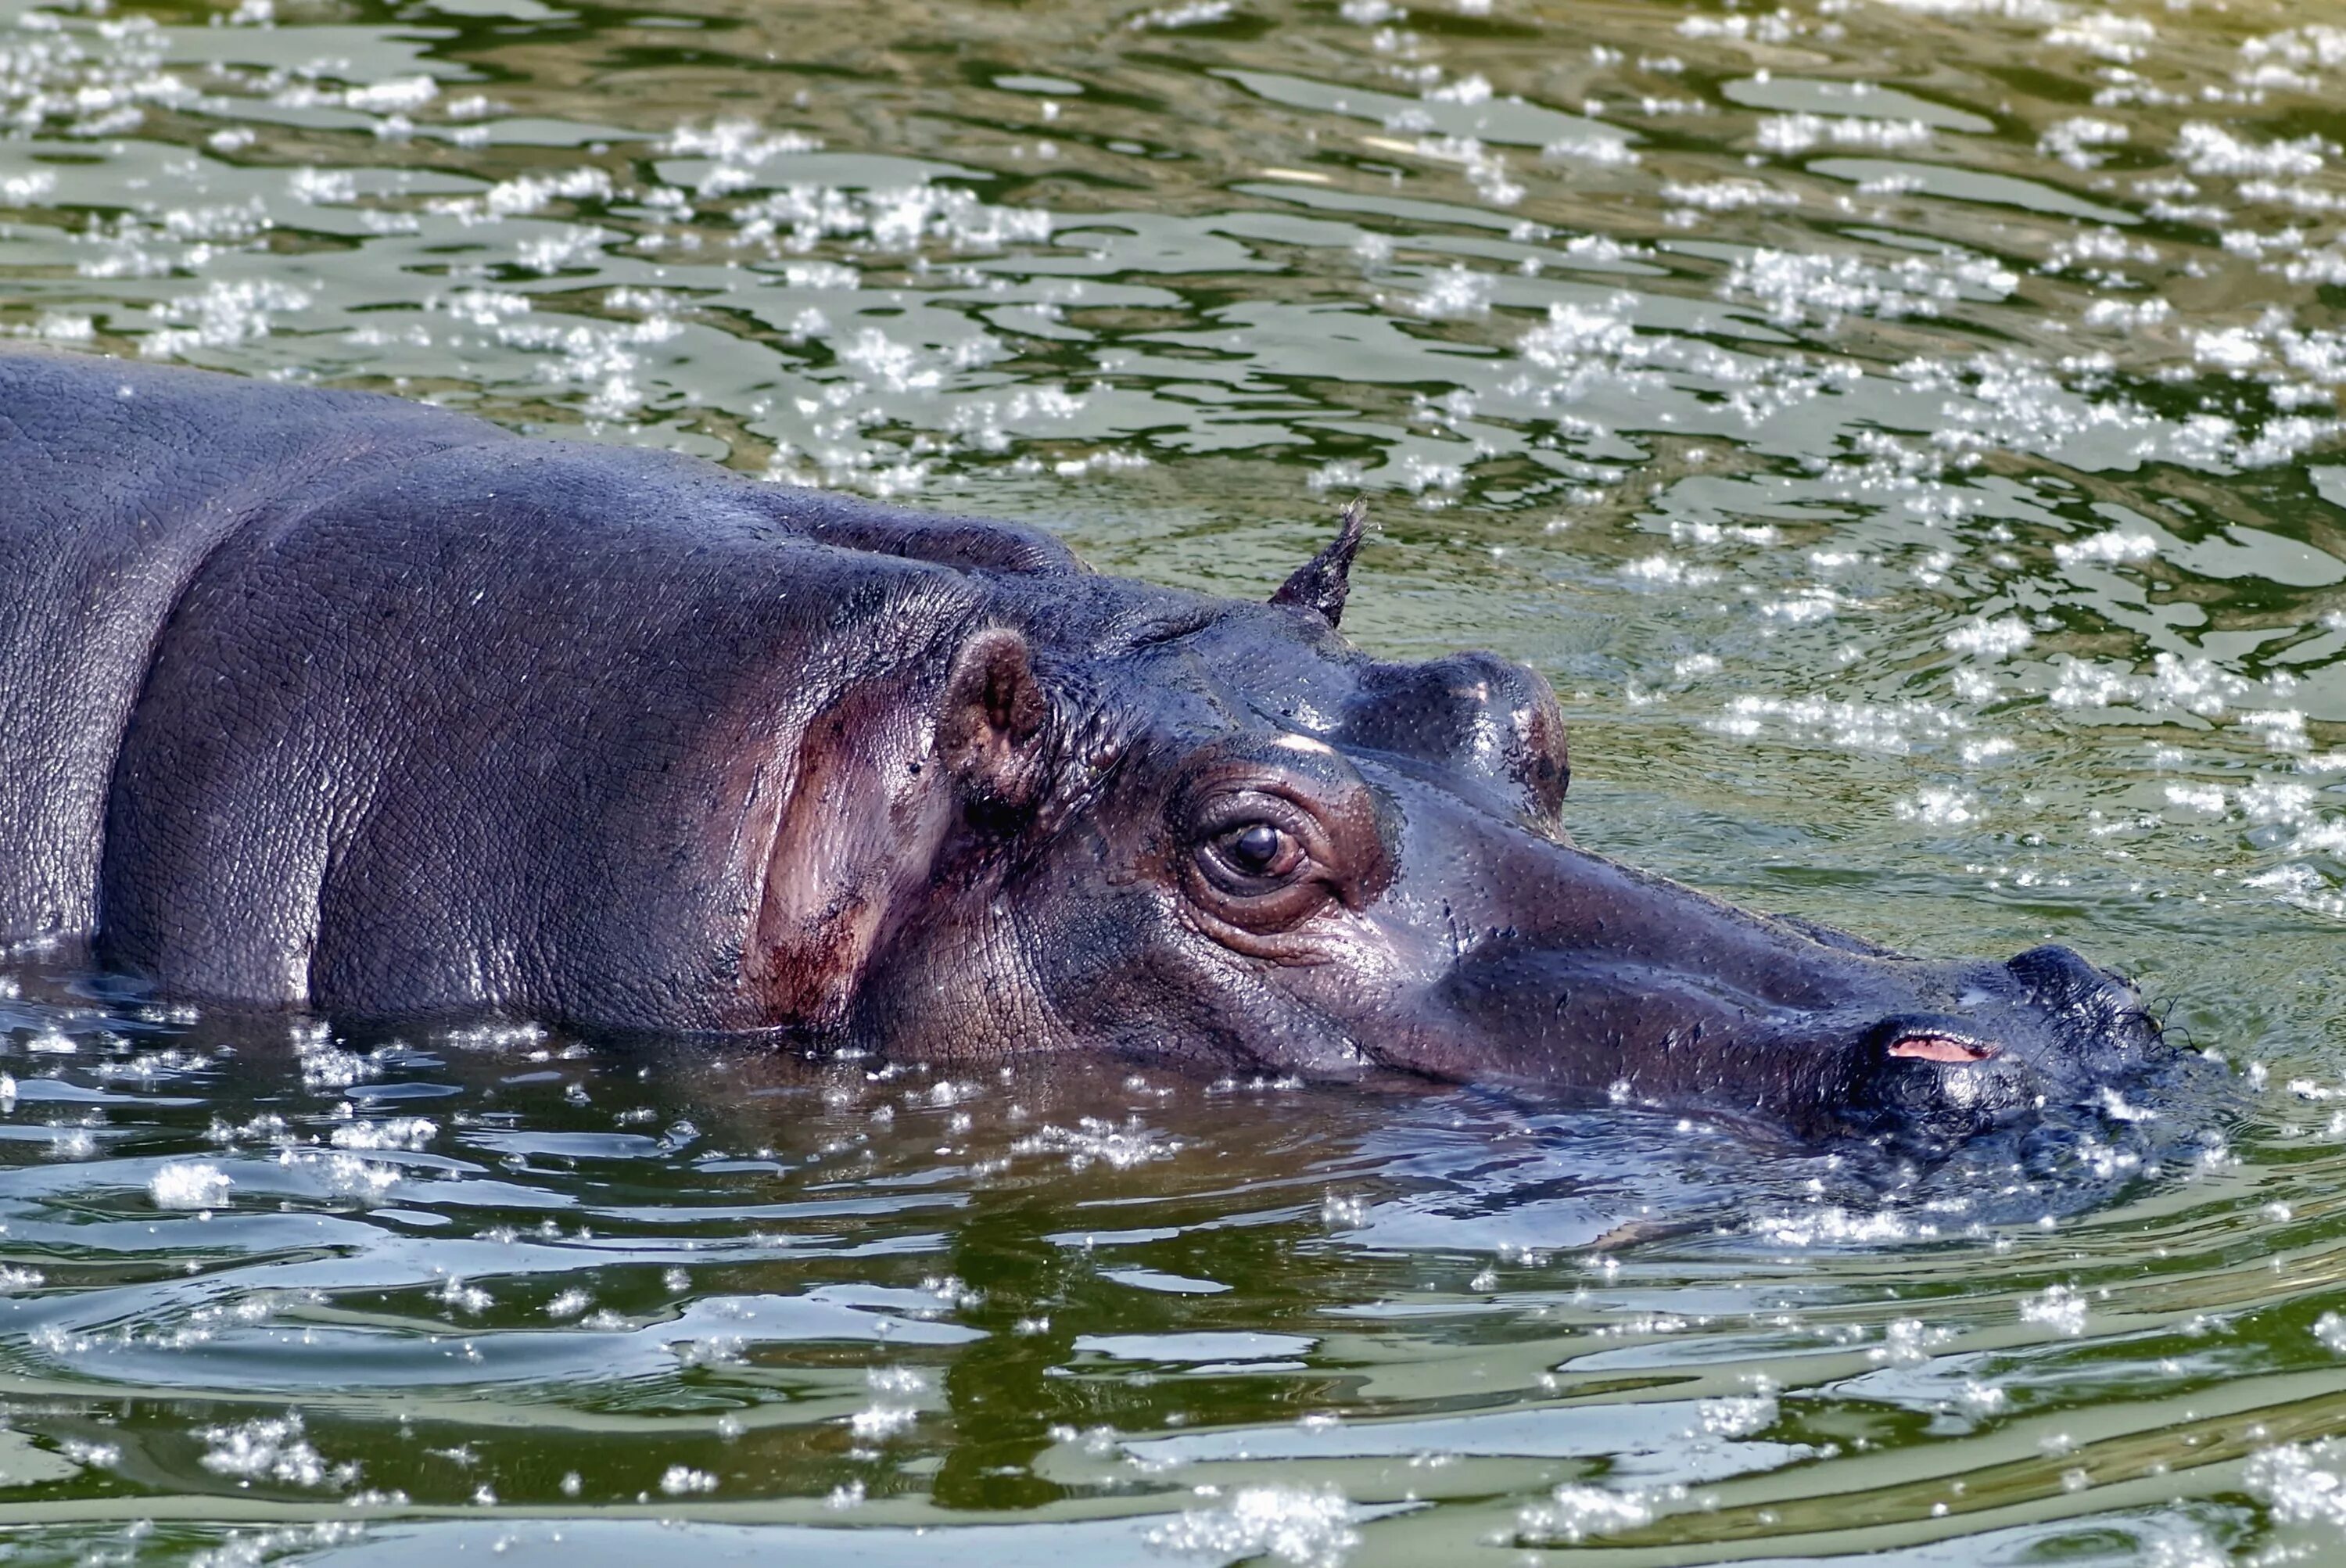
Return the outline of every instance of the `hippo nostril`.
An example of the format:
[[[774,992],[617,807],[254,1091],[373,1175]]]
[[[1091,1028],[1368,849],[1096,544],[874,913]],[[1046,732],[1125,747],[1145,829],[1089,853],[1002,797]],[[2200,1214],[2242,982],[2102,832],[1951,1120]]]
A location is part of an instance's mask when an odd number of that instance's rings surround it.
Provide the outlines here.
[[[1887,1056],[1953,1064],[1971,1063],[1990,1059],[2000,1054],[1999,1046],[1959,1038],[1947,1034],[1932,1033],[1909,1034],[1895,1041],[1886,1048]]]
[[[2004,968],[2042,1003],[2056,1006],[2073,1004],[2081,1000],[2098,997],[2123,984],[2069,948],[2050,943],[2023,952],[2005,962]]]
[[[2036,1013],[2047,1038],[2045,1062],[2065,1061],[2074,1065],[2123,1061],[2156,1044],[2159,1032],[2157,1022],[2143,1012],[2141,999],[2129,981],[2089,962],[2068,948],[2047,945],[2023,952],[2002,965],[2010,981],[2017,983],[2020,1002]]]

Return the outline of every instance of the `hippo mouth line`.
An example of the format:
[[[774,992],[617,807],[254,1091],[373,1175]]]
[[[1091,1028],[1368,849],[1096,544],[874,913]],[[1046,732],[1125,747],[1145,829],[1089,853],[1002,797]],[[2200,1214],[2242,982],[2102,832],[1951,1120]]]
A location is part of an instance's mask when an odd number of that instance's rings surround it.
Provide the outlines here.
[[[1902,1033],[1886,1047],[1886,1056],[1945,1064],[1976,1063],[1999,1055],[2002,1048],[1994,1044],[1981,1042],[1938,1031],[1914,1031]]]

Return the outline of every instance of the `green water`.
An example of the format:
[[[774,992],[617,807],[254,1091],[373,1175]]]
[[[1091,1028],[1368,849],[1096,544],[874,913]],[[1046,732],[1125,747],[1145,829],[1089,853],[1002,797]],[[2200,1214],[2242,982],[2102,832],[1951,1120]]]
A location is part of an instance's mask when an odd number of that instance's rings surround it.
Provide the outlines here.
[[[2345,6],[1987,0],[1280,5],[420,3],[5,5],[0,37],[0,331],[97,351],[427,398],[514,425],[697,451],[751,473],[1039,522],[1109,571],[1260,596],[1317,544],[1355,491],[1374,508],[1347,630],[1386,656],[1491,646],[1547,671],[1575,723],[1574,830],[1585,842],[1751,902],[1946,955],[2063,941],[2129,972],[2231,1084],[2102,1115],[2100,1133],[2048,1166],[1995,1155],[1907,1180],[1636,1112],[1535,1118],[1464,1095],[1401,1099],[1052,1065],[994,1079],[597,1048],[528,1031],[353,1036],[158,1010],[36,952],[6,958],[0,1092],[0,1556],[10,1562],[889,1563],[1612,1562],[2161,1563],[2346,1561],[2346,943]]]

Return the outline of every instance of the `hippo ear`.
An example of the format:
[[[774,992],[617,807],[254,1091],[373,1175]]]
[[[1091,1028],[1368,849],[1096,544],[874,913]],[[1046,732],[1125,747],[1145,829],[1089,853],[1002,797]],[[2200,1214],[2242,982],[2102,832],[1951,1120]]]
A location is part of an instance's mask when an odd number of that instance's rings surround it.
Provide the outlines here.
[[[1015,629],[996,627],[976,632],[961,648],[946,682],[936,739],[941,757],[969,789],[975,802],[997,809],[1019,809],[1030,804],[1041,782],[1044,728],[1050,710],[1048,701],[1034,673],[1026,638]]]
[[[1342,513],[1336,539],[1290,576],[1270,598],[1273,604],[1296,606],[1319,612],[1331,627],[1339,626],[1349,592],[1349,572],[1363,537],[1367,514],[1365,498],[1356,498]]]

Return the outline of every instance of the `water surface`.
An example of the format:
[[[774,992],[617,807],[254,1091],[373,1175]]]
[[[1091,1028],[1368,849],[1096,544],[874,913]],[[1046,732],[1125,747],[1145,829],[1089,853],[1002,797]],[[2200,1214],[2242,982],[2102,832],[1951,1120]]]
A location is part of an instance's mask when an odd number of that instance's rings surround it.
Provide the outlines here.
[[[0,1013],[0,1543],[13,1561],[406,1563],[457,1552],[523,1563],[737,1562],[1512,1562],[1540,1547],[1609,1563],[2346,1561],[2346,932],[2345,29],[2309,5],[1963,0],[1643,3],[764,5],[740,0],[26,5],[0,5],[0,331],[84,349],[426,398],[514,426],[692,450],[755,474],[1035,521],[1115,572],[1261,596],[1365,493],[1376,514],[1346,629],[1389,657],[1482,644],[1545,670],[1573,718],[1581,840],[1748,902],[1948,955],[2065,941],[2134,974],[2223,1084],[2076,1112],[2058,1141],[1993,1146],[1935,1174],[1785,1148],[1643,1111],[1541,1117],[1463,1095],[1391,1098],[1099,1067],[959,1074],[603,1045],[516,1027],[375,1034],[170,1009],[39,951],[7,957]]]

